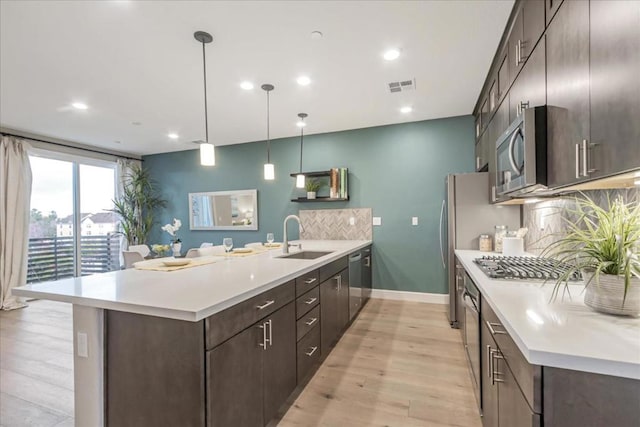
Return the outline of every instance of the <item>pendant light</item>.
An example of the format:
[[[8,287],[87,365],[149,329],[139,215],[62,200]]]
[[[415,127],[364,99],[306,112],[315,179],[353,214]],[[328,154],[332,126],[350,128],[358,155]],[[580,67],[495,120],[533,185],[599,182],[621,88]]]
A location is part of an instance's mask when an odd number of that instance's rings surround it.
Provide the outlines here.
[[[296,124],[301,128],[300,147],[300,168],[299,173],[296,177],[296,188],[305,188],[305,177],[302,172],[303,145],[304,128],[307,124],[303,120],[309,115],[305,113],[299,113],[298,116],[301,120]]]
[[[206,80],[206,65],[205,44],[212,43],[213,38],[210,34],[203,31],[198,31],[193,34],[195,39],[202,44],[203,65],[204,87],[204,102],[205,124],[205,141],[200,143],[200,163],[204,166],[215,166],[215,152],[214,145],[209,142],[208,127],[207,89]]]
[[[270,144],[269,111],[269,92],[273,90],[274,86],[270,84],[264,84],[260,87],[267,93],[267,162],[264,166],[264,180],[275,180],[275,173],[274,166],[270,160]]]

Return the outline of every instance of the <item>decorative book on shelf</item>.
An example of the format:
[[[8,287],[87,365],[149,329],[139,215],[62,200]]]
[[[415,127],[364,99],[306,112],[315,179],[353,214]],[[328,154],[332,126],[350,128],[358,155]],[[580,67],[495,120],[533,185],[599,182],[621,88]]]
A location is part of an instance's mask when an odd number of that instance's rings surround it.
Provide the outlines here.
[[[322,202],[345,201],[349,201],[348,184],[348,168],[334,168],[325,171],[303,172],[306,178],[311,178],[318,179],[329,178],[325,184],[329,187],[328,196],[321,196],[314,199],[309,199],[305,197],[301,197],[291,200],[295,202]],[[300,173],[291,173],[290,177],[295,177]]]

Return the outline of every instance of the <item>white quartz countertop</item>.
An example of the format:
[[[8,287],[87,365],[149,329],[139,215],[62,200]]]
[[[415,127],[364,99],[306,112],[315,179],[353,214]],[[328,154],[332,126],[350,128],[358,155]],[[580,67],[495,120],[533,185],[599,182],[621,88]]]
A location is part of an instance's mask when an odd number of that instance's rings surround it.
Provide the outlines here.
[[[554,283],[500,280],[491,279],[474,263],[474,259],[490,253],[468,250],[455,250],[456,255],[482,294],[483,299],[494,311],[527,360],[532,364],[631,378],[640,380],[640,319],[596,313],[584,304],[583,284],[570,284],[570,296],[562,297],[562,290],[556,301],[549,302]]]
[[[130,269],[56,281],[39,283],[16,288],[12,291],[15,295],[66,302],[86,306],[191,321],[198,321],[222,310],[277,286],[328,263],[372,244],[370,240],[349,241],[335,240],[319,241],[301,240],[304,251],[330,251],[331,253],[314,260],[278,259],[282,254],[281,248],[250,256],[224,259],[215,263],[168,272]]]

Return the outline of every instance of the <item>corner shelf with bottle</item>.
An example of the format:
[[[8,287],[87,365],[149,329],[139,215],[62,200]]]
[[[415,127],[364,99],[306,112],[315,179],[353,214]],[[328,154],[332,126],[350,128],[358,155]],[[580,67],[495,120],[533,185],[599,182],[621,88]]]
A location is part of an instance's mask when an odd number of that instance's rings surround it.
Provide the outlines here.
[[[293,202],[332,202],[349,201],[348,186],[348,168],[333,168],[329,170],[308,172],[302,172],[306,179],[312,178],[325,181],[326,177],[329,185],[325,182],[323,187],[329,187],[329,195],[314,198],[300,197],[290,200]],[[296,178],[301,172],[291,173],[290,176]]]

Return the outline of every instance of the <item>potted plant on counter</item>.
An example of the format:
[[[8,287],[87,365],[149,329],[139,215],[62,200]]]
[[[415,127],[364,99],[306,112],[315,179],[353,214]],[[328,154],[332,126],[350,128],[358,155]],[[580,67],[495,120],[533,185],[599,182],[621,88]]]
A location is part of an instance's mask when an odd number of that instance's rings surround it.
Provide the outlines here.
[[[316,199],[316,195],[318,190],[322,187],[322,183],[323,182],[318,179],[307,179],[305,185],[305,186],[307,193],[307,199]]]
[[[606,208],[601,207],[583,193],[581,198],[576,198],[576,208],[565,211],[568,215],[564,219],[567,225],[567,233],[546,248],[544,253],[572,266],[557,280],[554,290],[555,297],[561,285],[568,285],[568,277],[577,272],[581,272],[586,287],[584,304],[597,311],[612,314],[639,317],[640,310],[640,204],[636,202],[626,204],[620,196],[612,201],[608,199]]]

